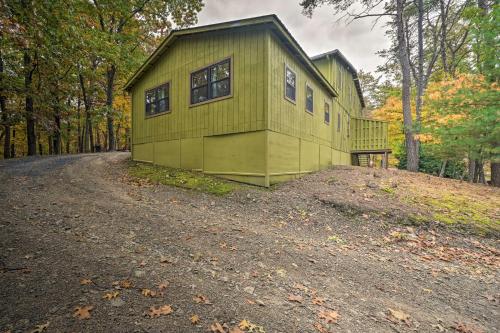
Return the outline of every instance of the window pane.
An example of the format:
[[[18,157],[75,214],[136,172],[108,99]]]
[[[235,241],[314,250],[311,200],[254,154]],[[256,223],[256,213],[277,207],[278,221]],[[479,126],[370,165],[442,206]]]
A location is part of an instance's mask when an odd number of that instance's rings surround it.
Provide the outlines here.
[[[165,98],[158,101],[158,107],[157,112],[159,113],[168,111],[169,107],[169,99],[167,98]]]
[[[161,86],[157,88],[157,98],[159,99],[163,99],[167,97],[168,97],[168,91],[169,87],[167,83],[166,85]]]
[[[156,98],[155,97],[155,91],[153,90],[146,92],[146,102],[147,104],[152,103],[154,103]]]
[[[191,99],[192,104],[202,102],[208,100],[208,88],[207,86],[203,86],[205,87],[196,88],[192,90],[192,97],[191,95],[192,101]]]
[[[313,90],[309,87],[307,85],[306,90],[306,110],[310,112],[313,112]]]
[[[230,86],[229,79],[227,79],[212,84],[211,87],[211,92],[212,98],[216,98],[229,95],[230,93]]]
[[[194,73],[191,75],[192,79],[192,88],[196,88],[207,84],[208,80],[208,69],[204,69],[204,70]]]
[[[295,88],[287,84],[286,87],[286,97],[294,101],[295,101],[296,97],[296,92]]]
[[[329,123],[330,121],[330,115],[329,104],[327,103],[325,103],[325,122]]]
[[[229,78],[230,74],[230,62],[228,59],[227,61],[220,63],[216,65],[211,68],[211,82],[213,82],[224,79]]]
[[[296,77],[295,73],[293,73],[290,69],[286,68],[286,81],[287,85],[289,85],[294,88],[295,88],[296,84]]]

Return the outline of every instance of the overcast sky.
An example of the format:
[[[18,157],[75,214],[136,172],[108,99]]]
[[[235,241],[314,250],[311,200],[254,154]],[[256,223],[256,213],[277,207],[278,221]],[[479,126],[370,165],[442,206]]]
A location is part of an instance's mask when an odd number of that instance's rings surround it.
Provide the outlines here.
[[[308,18],[301,13],[300,0],[205,0],[205,6],[199,15],[199,25],[203,25],[244,18],[269,14],[276,14],[310,57],[334,49],[339,49],[358,70],[373,71],[383,61],[374,53],[388,46],[388,41],[384,33],[384,28],[380,23],[372,29],[373,21],[369,19],[357,20],[348,24],[344,20],[340,21],[334,15],[332,8],[326,7],[318,8],[314,13],[312,18]]]

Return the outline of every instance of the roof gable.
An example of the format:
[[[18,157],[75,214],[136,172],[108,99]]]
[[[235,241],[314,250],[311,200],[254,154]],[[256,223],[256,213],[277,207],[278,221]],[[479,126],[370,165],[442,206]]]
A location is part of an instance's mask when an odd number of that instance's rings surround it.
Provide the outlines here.
[[[327,52],[311,57],[311,60],[314,61],[322,59],[328,57],[334,57],[339,60],[339,61],[353,76],[353,78],[359,99],[362,107],[365,107],[365,103],[364,100],[362,90],[356,69],[354,67],[341,52],[337,49]]]
[[[338,96],[338,92],[334,88],[316,67],[312,61],[307,55],[276,15],[266,15],[252,18],[226,22],[203,26],[177,30],[173,30],[162,42],[158,47],[138,69],[127,82],[124,87],[128,92],[140,78],[144,75],[147,70],[153,66],[158,60],[174,43],[178,38],[195,34],[248,27],[255,26],[264,26],[275,32],[282,43],[284,43],[288,51],[297,58],[300,62],[318,81],[322,86],[334,96]]]

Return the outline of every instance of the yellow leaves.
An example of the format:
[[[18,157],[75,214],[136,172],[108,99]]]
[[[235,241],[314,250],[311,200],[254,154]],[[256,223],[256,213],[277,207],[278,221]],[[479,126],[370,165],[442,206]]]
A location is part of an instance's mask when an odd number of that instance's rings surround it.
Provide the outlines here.
[[[340,316],[337,311],[321,311],[319,314],[319,318],[325,320],[325,322],[329,324],[333,323],[337,323],[338,320]]]
[[[145,288],[141,290],[141,294],[146,297],[150,297],[153,298],[158,296],[158,293],[155,291]]]
[[[30,333],[41,333],[47,330],[49,326],[49,322],[44,323],[46,324],[41,324],[36,326],[35,329],[31,330]]]
[[[105,293],[103,297],[102,297],[103,299],[110,300],[115,298],[119,296],[119,292],[117,291],[113,291],[115,292],[109,292]]]
[[[245,319],[241,321],[238,326],[240,329],[245,330],[250,328],[251,323]]]
[[[75,317],[81,320],[88,319],[91,317],[90,312],[95,308],[91,305],[87,305],[80,307],[81,306],[77,306],[74,310],[73,317]]]
[[[164,283],[160,283],[158,287],[159,290],[162,291],[163,291],[168,287],[169,283],[167,282],[162,282]]]
[[[127,289],[129,289],[133,287],[133,283],[131,281],[127,280],[122,280],[120,281],[114,281],[112,284],[113,286],[122,288]]]
[[[195,325],[199,323],[200,319],[198,315],[195,314],[191,316],[190,319],[191,323],[194,325]]]
[[[162,306],[157,306],[159,307],[152,306],[150,307],[148,313],[147,311],[146,316],[148,316],[151,318],[160,317],[158,316],[164,315],[168,315],[172,313],[173,311],[171,305],[164,305]]]
[[[93,281],[90,279],[85,278],[80,280],[80,285],[88,285],[93,284]]]
[[[389,308],[388,307],[389,312],[386,318],[395,323],[397,323],[402,322],[409,326],[410,326],[410,315],[409,315],[404,312],[400,310],[396,310]]]

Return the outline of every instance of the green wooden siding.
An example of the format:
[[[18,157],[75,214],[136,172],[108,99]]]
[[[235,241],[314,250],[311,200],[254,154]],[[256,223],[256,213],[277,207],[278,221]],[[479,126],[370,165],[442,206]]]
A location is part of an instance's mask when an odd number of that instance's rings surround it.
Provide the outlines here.
[[[265,93],[264,56],[264,31],[255,29],[251,31],[232,31],[224,33],[206,33],[183,38],[177,41],[135,85],[132,90],[133,106],[133,143],[138,144],[159,141],[261,130],[266,127],[264,100]],[[218,101],[190,107],[190,72],[228,57],[232,57],[233,71],[233,97]],[[172,112],[145,119],[144,91],[165,82],[170,82],[170,107]]]

